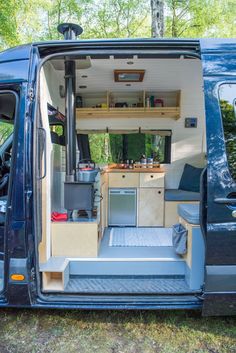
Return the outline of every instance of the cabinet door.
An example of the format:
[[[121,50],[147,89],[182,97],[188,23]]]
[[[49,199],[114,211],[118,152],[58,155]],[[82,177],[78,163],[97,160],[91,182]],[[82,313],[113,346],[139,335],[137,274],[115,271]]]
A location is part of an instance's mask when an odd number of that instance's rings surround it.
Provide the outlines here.
[[[118,172],[113,172],[115,173],[109,173],[109,187],[112,188],[128,188],[132,187],[135,188],[139,186],[139,173],[131,172],[122,173]]]
[[[139,188],[139,203],[138,212],[139,210],[138,219],[138,226],[163,226],[164,196],[164,188]]]

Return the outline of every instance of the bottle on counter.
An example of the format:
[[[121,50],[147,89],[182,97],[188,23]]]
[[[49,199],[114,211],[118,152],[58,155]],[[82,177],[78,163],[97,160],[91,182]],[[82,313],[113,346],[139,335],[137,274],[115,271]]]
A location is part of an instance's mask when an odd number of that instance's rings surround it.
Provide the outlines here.
[[[140,160],[141,168],[146,168],[147,160],[146,156],[143,154],[142,153]]]
[[[130,159],[132,160],[129,160],[129,169],[133,169],[134,167],[134,160]]]
[[[149,168],[153,168],[153,158],[149,157],[151,158],[147,158],[148,169]]]
[[[128,169],[129,169],[129,160],[126,160],[124,166],[125,164],[125,168]]]

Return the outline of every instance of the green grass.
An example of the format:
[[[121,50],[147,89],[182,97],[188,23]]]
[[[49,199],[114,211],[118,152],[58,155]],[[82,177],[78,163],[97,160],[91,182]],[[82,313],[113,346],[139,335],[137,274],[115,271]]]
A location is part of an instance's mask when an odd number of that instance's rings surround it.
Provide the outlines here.
[[[204,318],[197,312],[180,311],[176,312],[170,311],[96,311],[75,311],[21,310],[5,309],[0,311],[0,353],[18,352],[31,353],[45,352],[70,353],[80,352],[87,353],[153,353],[236,353],[236,318]]]

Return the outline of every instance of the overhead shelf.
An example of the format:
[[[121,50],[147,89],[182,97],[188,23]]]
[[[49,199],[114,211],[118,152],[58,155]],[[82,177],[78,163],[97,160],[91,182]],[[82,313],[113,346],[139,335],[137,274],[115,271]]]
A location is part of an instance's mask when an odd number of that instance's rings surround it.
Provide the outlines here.
[[[95,93],[87,93],[82,99],[84,103],[82,108],[77,108],[76,111],[77,119],[90,118],[162,118],[171,118],[176,120],[180,118],[180,91],[150,92],[140,91],[138,92],[108,92],[104,93],[103,97],[106,98],[106,104],[101,101],[102,107],[98,107],[98,100],[101,95],[96,96],[96,105],[93,105],[93,98],[95,97]],[[147,106],[147,100],[150,97],[156,97],[152,100],[158,101],[158,103],[163,102],[163,106]],[[115,107],[116,103],[120,104],[120,101],[129,106]],[[136,99],[136,103],[134,103]]]

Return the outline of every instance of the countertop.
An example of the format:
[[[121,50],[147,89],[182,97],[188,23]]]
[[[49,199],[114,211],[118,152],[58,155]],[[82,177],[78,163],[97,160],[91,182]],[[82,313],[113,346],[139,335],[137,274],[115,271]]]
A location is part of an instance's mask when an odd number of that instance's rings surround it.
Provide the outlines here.
[[[165,173],[165,171],[164,169],[160,167],[156,168],[135,168],[131,169],[117,168],[107,167],[109,168],[103,169],[103,172],[108,173]]]

